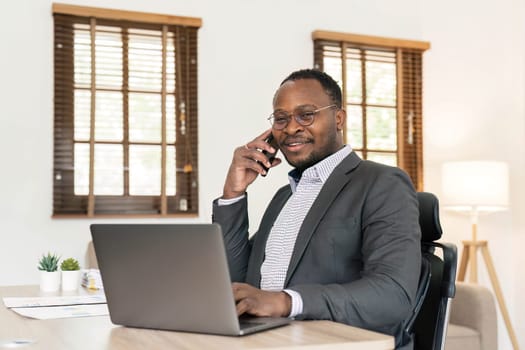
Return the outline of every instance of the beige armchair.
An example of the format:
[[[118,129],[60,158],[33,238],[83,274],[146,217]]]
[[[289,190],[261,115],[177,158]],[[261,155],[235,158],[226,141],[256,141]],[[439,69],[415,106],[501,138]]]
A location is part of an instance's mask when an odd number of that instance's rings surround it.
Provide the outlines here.
[[[497,350],[497,319],[495,301],[491,291],[485,287],[478,285],[460,282],[456,282],[456,294],[452,302],[450,310],[450,318],[445,345],[445,350]]]

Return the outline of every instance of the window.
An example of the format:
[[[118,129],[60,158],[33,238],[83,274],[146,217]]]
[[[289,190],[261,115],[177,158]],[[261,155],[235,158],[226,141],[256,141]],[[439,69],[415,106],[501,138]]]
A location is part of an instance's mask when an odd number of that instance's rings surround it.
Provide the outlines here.
[[[197,92],[197,31],[201,24],[201,19],[54,4],[54,123],[53,216],[108,216],[168,216],[174,214],[198,215]]]
[[[409,174],[417,190],[423,189],[422,124],[422,53],[431,46],[426,42],[413,41],[348,34],[320,31],[315,31],[312,36],[314,41],[314,67],[324,71],[340,82],[343,93],[343,104],[347,112],[347,124],[344,131],[345,139],[362,158],[401,167]]]

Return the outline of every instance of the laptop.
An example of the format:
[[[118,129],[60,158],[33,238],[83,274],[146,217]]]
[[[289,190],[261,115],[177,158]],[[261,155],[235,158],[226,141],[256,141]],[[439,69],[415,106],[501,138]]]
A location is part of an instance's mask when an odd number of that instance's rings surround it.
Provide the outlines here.
[[[287,318],[237,317],[221,229],[218,224],[91,224],[90,230],[106,296],[111,321],[118,325],[143,328],[240,336],[288,324],[291,320]]]

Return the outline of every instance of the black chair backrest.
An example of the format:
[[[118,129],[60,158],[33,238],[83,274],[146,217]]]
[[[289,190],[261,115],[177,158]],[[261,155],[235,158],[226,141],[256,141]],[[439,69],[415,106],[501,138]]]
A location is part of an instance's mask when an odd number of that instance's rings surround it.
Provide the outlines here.
[[[422,302],[416,299],[422,304],[411,327],[413,333],[415,350],[437,350],[444,349],[444,345],[448,320],[449,301],[455,294],[455,283],[457,264],[457,248],[453,243],[434,242],[441,238],[442,230],[439,219],[439,203],[437,197],[431,193],[419,192],[418,197],[420,214],[419,219],[422,235],[421,241],[423,265],[430,265],[430,273],[428,277],[428,282],[420,277],[420,290],[423,282],[429,284]],[[436,248],[442,252],[440,256],[435,254]]]

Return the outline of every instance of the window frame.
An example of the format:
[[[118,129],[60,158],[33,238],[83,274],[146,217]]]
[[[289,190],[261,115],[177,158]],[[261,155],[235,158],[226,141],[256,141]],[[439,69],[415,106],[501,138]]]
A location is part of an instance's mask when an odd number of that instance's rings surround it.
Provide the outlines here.
[[[325,46],[340,47],[341,53],[341,75],[342,79],[340,83],[343,93],[343,105],[345,109],[348,104],[346,89],[346,48],[355,49],[385,51],[394,53],[396,58],[396,120],[397,158],[398,166],[408,173],[418,191],[423,190],[423,130],[422,125],[423,121],[422,100],[422,54],[431,47],[429,42],[363,35],[357,34],[315,30],[312,35],[314,50],[314,68],[323,70],[323,51]],[[409,128],[411,128],[412,143],[408,141]],[[347,130],[345,125],[344,132],[345,143]],[[410,112],[412,120],[407,120]],[[366,138],[366,130],[362,137]],[[366,150],[366,144],[362,145]],[[363,117],[366,124],[366,117]]]
[[[197,48],[197,32],[203,21],[198,18],[88,7],[54,3],[52,7],[55,37],[54,48],[55,85],[54,112],[53,217],[81,218],[92,217],[195,217],[199,214],[198,191],[198,153]],[[89,195],[74,195],[74,130],[74,94],[76,90],[73,80],[74,71],[73,30],[74,23],[90,23],[92,36],[92,47],[96,46],[93,40],[97,22],[104,24],[110,24],[118,27],[161,30],[162,44],[165,48],[167,32],[173,32],[175,39],[175,85],[174,89],[175,101],[175,140],[176,165],[176,192],[174,196],[166,194],[165,178],[166,170],[166,117],[166,73],[162,72],[161,107],[162,115],[161,167],[161,195],[128,195],[124,189],[124,195],[95,195],[93,186],[94,178],[94,161],[93,148],[98,142],[94,137],[95,104],[97,88],[95,81],[94,60],[92,59],[91,79],[90,134]],[[123,96],[123,110],[127,110],[127,97],[129,92],[124,81],[122,88],[118,90]],[[129,151],[129,141],[124,137],[121,143],[124,153]],[[58,29],[59,25],[72,27],[64,29],[70,38]],[[128,172],[125,159],[122,171]],[[123,63],[123,71],[128,70]],[[166,49],[162,48],[164,58]],[[126,124],[122,131],[126,133]],[[124,115],[125,119],[130,115]]]

